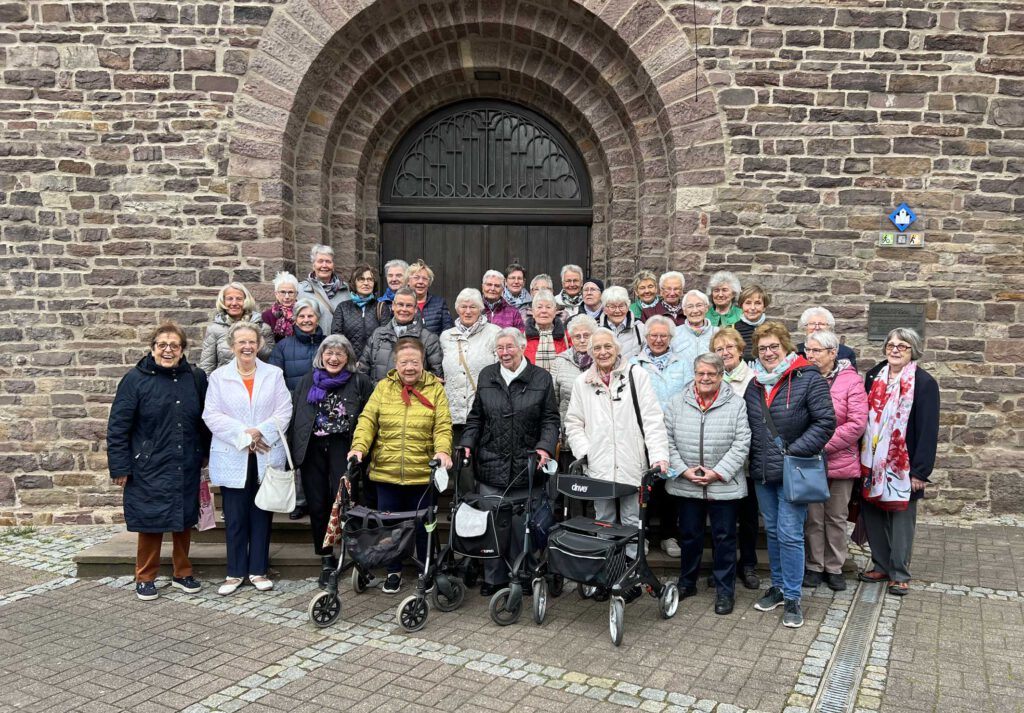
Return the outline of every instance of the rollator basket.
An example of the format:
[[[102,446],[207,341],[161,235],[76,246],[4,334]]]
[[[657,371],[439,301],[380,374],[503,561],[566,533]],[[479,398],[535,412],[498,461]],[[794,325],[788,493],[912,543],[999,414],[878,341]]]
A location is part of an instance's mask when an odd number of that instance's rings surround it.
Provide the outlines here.
[[[386,512],[371,510],[361,505],[347,510],[343,532],[343,540],[347,552],[363,569],[373,569],[393,561],[402,559],[411,554],[415,539],[415,531],[416,521],[427,517],[427,510],[399,512]]]
[[[513,529],[514,503],[499,496],[484,496],[476,494],[467,494],[456,508],[452,525],[452,550],[461,555],[474,558],[487,559],[502,557],[508,550]]]
[[[548,563],[550,571],[561,575],[567,579],[588,585],[611,586],[621,578],[627,567],[626,548],[627,544],[636,539],[628,537],[605,538],[587,534],[570,529],[558,524],[550,533],[548,544]]]

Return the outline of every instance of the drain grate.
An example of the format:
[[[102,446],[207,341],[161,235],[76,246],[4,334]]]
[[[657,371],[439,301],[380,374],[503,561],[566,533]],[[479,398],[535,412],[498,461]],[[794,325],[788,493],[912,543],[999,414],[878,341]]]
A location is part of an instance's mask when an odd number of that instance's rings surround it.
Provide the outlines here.
[[[831,661],[825,673],[824,679],[811,709],[817,713],[847,713],[852,709],[868,655],[871,641],[881,610],[882,584],[861,583],[840,635]]]

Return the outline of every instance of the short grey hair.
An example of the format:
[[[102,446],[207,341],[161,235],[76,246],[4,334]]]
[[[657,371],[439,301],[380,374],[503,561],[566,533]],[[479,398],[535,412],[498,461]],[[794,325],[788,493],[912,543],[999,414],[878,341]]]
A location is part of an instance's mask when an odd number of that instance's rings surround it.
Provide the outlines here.
[[[532,299],[532,304],[536,306],[538,302],[548,302],[557,307],[553,293],[549,290],[540,290]]]
[[[803,331],[805,330],[808,322],[816,315],[823,315],[829,330],[834,330],[836,322],[834,316],[828,309],[816,305],[805,310],[801,315],[798,322],[798,330]]]
[[[708,287],[707,291],[709,295],[713,292],[715,288],[724,284],[730,288],[733,292],[732,300],[735,302],[741,290],[741,284],[738,278],[734,273],[727,271],[719,271],[712,274],[708,282]]]
[[[550,275],[545,273],[535,275],[530,282],[529,289],[532,291],[539,282],[545,282],[553,288],[553,280]]]
[[[591,317],[585,314],[577,314],[568,322],[567,331],[571,338],[574,336],[577,330],[581,327],[589,328],[592,334],[599,328],[598,322]]]
[[[507,327],[500,330],[495,337],[494,342],[495,347],[499,341],[504,338],[512,338],[519,349],[521,350],[525,349],[527,342],[525,335],[518,329],[514,327]]]
[[[467,302],[472,303],[482,310],[483,308],[483,299],[480,291],[475,288],[465,288],[460,291],[454,302],[454,306],[457,310],[460,304]]]
[[[584,272],[582,268],[578,265],[572,264],[566,264],[561,268],[560,273],[560,280],[564,281],[565,275],[569,272],[573,272],[578,274],[582,280],[584,276]]]
[[[696,289],[692,289],[685,293],[682,301],[684,305],[689,297],[695,297],[709,307],[711,303],[708,297],[708,295],[701,291]]]
[[[805,349],[809,342],[814,341],[822,348],[832,350],[838,350],[840,342],[838,336],[832,330],[820,330],[807,336],[805,343]]]
[[[624,304],[628,306],[630,301],[628,292],[624,287],[618,286],[610,286],[605,289],[602,294],[602,305],[615,304]]]
[[[403,274],[409,269],[409,265],[406,261],[399,259],[394,259],[386,262],[384,268],[385,278],[387,273],[391,268],[396,267],[401,267]]]
[[[405,296],[412,297],[415,303],[418,299],[416,293],[414,289],[410,287],[402,287],[395,291],[393,299],[399,296]]]
[[[310,263],[315,262],[317,256],[323,254],[328,255],[333,259],[335,254],[333,248],[327,245],[321,244],[315,244],[310,251]]]
[[[693,367],[695,374],[699,364],[706,364],[714,367],[718,375],[722,375],[725,371],[725,367],[723,359],[715,353],[709,352],[698,355],[694,360]]]
[[[885,354],[885,345],[889,343],[894,337],[911,344],[911,359],[917,361],[923,356],[924,346],[923,340],[916,330],[908,327],[897,327],[889,332],[883,344],[882,349],[883,357]]]
[[[259,347],[262,347],[264,343],[264,338],[259,324],[252,321],[240,319],[231,325],[227,333],[227,341],[229,346],[234,346],[235,336],[238,332],[247,330],[256,334]]]
[[[317,301],[309,298],[303,298],[296,301],[293,310],[293,316],[297,317],[302,309],[308,308],[312,309],[318,320],[322,318],[321,309]]]
[[[323,362],[323,354],[327,349],[336,348],[340,348],[345,351],[347,358],[345,367],[349,372],[354,372],[358,360],[355,354],[354,348],[349,340],[344,336],[340,334],[333,334],[328,336],[321,342],[312,362],[312,367],[320,369],[325,369]]]
[[[678,279],[681,283],[681,287],[685,289],[685,277],[681,272],[675,271],[668,271],[661,275],[658,280],[658,286],[659,290],[663,289],[665,282],[669,279]]]
[[[299,281],[294,275],[286,271],[276,273],[273,282],[274,291],[277,291],[282,286],[286,284],[293,284],[298,291]]]
[[[502,284],[505,285],[505,275],[498,271],[493,269],[488,269],[483,275],[481,279],[482,283],[490,277],[495,277],[500,279]]]
[[[595,330],[591,338],[591,343],[593,343],[599,335],[607,335],[611,340],[613,345],[615,346],[616,352],[621,354],[621,346],[616,336],[613,331],[605,327],[600,327]]]
[[[667,326],[670,338],[672,338],[676,335],[676,326],[673,320],[664,315],[653,315],[646,320],[644,324],[649,334],[650,326],[659,325]]]

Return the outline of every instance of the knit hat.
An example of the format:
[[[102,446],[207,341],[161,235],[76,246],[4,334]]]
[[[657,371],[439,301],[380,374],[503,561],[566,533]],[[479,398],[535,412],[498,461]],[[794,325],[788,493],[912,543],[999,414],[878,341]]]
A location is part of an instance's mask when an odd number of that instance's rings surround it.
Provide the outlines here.
[[[592,277],[588,277],[583,284],[584,286],[590,282],[598,287],[599,291],[603,293],[605,288],[603,281],[597,278]]]

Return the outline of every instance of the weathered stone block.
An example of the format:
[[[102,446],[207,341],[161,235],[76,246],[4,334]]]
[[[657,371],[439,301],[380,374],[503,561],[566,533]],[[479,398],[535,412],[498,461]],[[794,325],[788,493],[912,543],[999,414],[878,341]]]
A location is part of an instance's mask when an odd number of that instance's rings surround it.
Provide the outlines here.
[[[176,71],[182,69],[182,62],[181,51],[173,48],[152,47],[150,48],[138,48],[134,50],[132,60],[133,69],[143,71]]]
[[[17,475],[14,479],[16,487],[20,490],[39,489],[45,489],[54,487],[51,477],[46,475],[35,475],[27,474],[25,475]],[[25,461],[22,465],[14,466],[19,469],[36,467],[35,458],[29,457],[24,457],[19,460]]]
[[[823,26],[833,24],[837,11],[829,9],[809,7],[787,7],[773,6],[768,8],[766,16],[769,23],[779,25],[814,26]]]
[[[273,11],[273,7],[267,6],[243,5],[235,5],[233,17],[236,25],[251,25],[264,26],[268,24]]]
[[[1024,127],[1024,100],[1018,99],[1012,99],[996,98],[991,103],[991,112],[990,117],[993,124],[1002,127],[1014,127],[1012,128]]]
[[[985,40],[981,37],[965,35],[933,35],[925,37],[924,48],[931,51],[955,51],[980,52],[984,45]]]
[[[1007,17],[1005,13],[997,12],[963,11],[959,13],[958,20],[960,29],[965,30],[979,32],[1001,32],[1006,29]]]
[[[0,23],[16,23],[25,22],[29,18],[28,7],[28,2],[4,2],[0,4]]]

